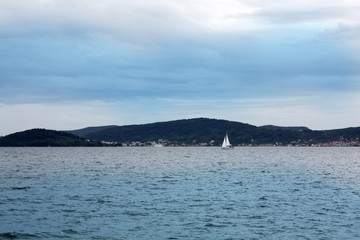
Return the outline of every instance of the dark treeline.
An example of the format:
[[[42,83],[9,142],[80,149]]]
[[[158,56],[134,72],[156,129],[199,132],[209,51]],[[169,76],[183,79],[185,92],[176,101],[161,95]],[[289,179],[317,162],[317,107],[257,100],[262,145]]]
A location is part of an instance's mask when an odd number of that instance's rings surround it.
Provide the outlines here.
[[[239,145],[243,144],[247,145],[251,144],[255,145],[268,144],[288,145],[289,144],[314,144],[318,143],[336,141],[340,139],[344,141],[352,141],[360,138],[360,128],[352,128],[321,131],[314,131],[304,127],[282,127],[270,126],[258,127],[243,123],[224,120],[220,120],[204,118],[198,118],[194,119],[188,119],[139,125],[119,126],[113,126],[103,127],[97,130],[87,128],[82,130],[76,130],[76,134],[82,137],[98,141],[125,142],[140,141],[138,142],[156,141],[159,139],[165,139],[171,142],[190,144],[199,143],[208,143],[212,140],[214,145],[220,145],[227,130],[232,144]]]
[[[0,139],[0,146],[13,146],[17,147],[26,146],[51,146],[58,147],[79,146],[101,146],[101,144],[93,141],[86,140],[80,137],[66,132],[50,130],[42,129],[32,129],[21,132],[14,133],[6,136]]]
[[[224,120],[220,120],[204,118],[191,119],[180,120],[139,125],[115,126],[91,127],[67,132],[41,129],[33,129],[8,135],[0,139],[0,146],[103,146],[102,141],[116,145],[123,143],[141,142],[143,143],[156,142],[160,140],[167,145],[198,145],[202,143],[209,145],[216,146],[220,145],[227,131],[232,145],[264,145],[268,144],[279,145],[309,145],[339,141],[343,143],[353,141],[355,146],[359,144],[360,131],[360,127],[321,131],[314,131],[304,127],[285,127],[269,126],[258,127],[243,123]]]

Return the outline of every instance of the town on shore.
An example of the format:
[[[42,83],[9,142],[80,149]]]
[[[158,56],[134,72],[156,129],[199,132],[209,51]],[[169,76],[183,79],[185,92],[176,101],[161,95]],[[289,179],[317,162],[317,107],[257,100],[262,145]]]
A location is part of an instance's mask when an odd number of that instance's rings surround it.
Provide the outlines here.
[[[191,147],[209,147],[220,146],[214,144],[214,139],[209,142],[199,142],[198,144],[196,140],[191,144],[183,143],[179,143],[175,141],[171,141],[160,139],[156,141],[145,141],[147,142],[136,141],[119,143],[117,142],[101,141],[102,144],[106,146],[111,146],[134,147]],[[279,143],[271,144],[244,144],[246,143],[236,145],[234,146],[241,147],[360,147],[360,142],[359,137],[353,141],[344,141],[343,139],[339,139],[339,141],[335,141],[320,143],[312,143],[307,144],[303,143],[298,143],[294,142],[289,144],[283,144]]]

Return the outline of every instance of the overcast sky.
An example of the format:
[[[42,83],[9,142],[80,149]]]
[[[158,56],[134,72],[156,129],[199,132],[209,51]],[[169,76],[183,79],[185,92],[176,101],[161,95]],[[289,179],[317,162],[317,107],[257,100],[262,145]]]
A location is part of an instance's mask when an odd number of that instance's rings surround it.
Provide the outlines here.
[[[258,126],[268,124],[284,126],[306,126],[312,129],[331,129],[360,126],[360,1],[356,0],[275,0],[100,0],[0,0],[0,136],[32,128],[45,128],[61,130],[113,124],[120,125],[146,123],[197,117],[206,117],[243,122]]]

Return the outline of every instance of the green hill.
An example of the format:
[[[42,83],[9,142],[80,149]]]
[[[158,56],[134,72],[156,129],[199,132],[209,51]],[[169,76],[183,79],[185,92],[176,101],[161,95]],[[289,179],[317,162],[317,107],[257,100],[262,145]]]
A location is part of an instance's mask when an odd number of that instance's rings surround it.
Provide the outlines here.
[[[67,130],[63,131],[66,132],[82,137],[92,133],[95,132],[101,131],[105,129],[110,128],[117,127],[117,125],[111,125],[107,126],[91,127],[81,128],[83,129],[71,130]]]
[[[83,137],[94,140],[99,141],[105,140],[110,142],[129,143],[138,141],[144,143],[161,139],[165,140],[169,143],[178,145],[185,144],[195,145],[201,143],[207,143],[216,146],[220,145],[226,132],[228,132],[231,142],[235,145],[252,145],[275,144],[279,145],[298,144],[314,144],[324,142],[335,141],[341,139],[345,141],[353,141],[360,136],[360,128],[354,128],[333,130],[321,131],[313,131],[305,127],[257,127],[252,125],[239,122],[204,118],[198,118],[194,119],[188,119],[139,125],[120,126],[116,126],[94,131],[80,135]]]
[[[141,142],[156,141],[159,139],[165,139],[172,142],[191,144],[195,143],[215,141],[215,144],[220,144],[224,136],[226,131],[228,131],[230,135],[239,130],[247,134],[237,137],[241,139],[246,139],[251,132],[258,131],[263,131],[257,127],[242,123],[232,122],[224,120],[218,120],[202,118],[197,119],[180,120],[139,125],[119,126],[83,135],[84,137],[99,141],[104,140],[114,142],[130,142],[137,141]]]
[[[6,136],[0,139],[0,146],[24,147],[33,146],[52,146],[56,147],[59,146],[63,147],[74,146],[101,146],[101,144],[97,142],[92,141],[88,141],[80,137],[69,133],[58,131],[42,129],[32,129],[21,132],[14,133]]]
[[[189,145],[206,145],[219,146],[222,142],[225,134],[227,131],[232,145],[251,145],[255,146],[260,145],[318,145],[334,145],[359,146],[360,131],[360,127],[320,131],[314,131],[304,127],[287,127],[267,126],[259,127],[239,122],[204,118],[196,118],[194,119],[187,119],[138,125],[92,127],[66,132],[41,129],[34,129],[8,135],[0,139],[0,146],[103,146],[98,142],[105,141],[110,145],[124,144],[141,145],[150,145],[155,142],[161,142],[166,145],[174,146]]]
[[[270,125],[263,125],[265,126],[260,126],[260,128],[264,128],[274,130],[280,129],[283,130],[289,130],[298,131],[302,131],[311,130],[308,128],[303,126],[295,127],[285,127]]]

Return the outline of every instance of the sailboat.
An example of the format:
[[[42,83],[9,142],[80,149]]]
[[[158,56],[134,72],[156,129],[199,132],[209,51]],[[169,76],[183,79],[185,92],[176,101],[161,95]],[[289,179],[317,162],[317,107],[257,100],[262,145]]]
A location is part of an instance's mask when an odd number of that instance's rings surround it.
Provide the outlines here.
[[[226,131],[226,135],[225,136],[221,147],[223,148],[221,149],[233,149],[234,147],[230,143],[227,132]]]

